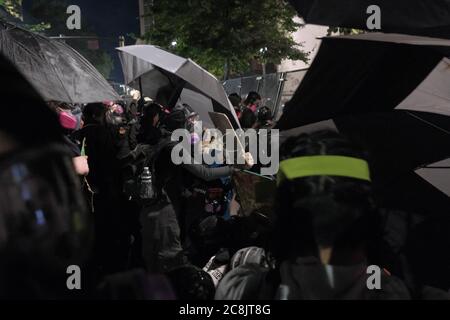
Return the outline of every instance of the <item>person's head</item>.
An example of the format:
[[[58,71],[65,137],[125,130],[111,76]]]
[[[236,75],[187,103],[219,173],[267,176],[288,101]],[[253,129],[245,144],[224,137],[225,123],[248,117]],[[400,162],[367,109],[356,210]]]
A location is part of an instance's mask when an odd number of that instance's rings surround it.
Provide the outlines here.
[[[265,106],[263,107],[262,107],[258,110],[257,115],[258,122],[263,123],[265,123],[272,120],[273,118],[271,109],[266,106]]]
[[[0,93],[5,101],[13,101],[12,97],[22,97],[11,107],[4,104],[3,115],[0,119],[0,200],[0,299],[41,298],[62,298],[70,296],[66,285],[67,277],[67,268],[72,265],[83,266],[84,259],[89,250],[87,214],[83,198],[80,193],[79,181],[74,171],[71,156],[63,145],[63,136],[61,127],[58,122],[57,114],[46,105],[35,91],[13,66],[0,57]]]
[[[187,104],[182,104],[176,106],[169,115],[166,116],[163,123],[167,130],[172,131],[179,129],[186,129],[192,132],[197,121],[199,121],[199,117],[197,113],[193,111],[192,107]]]
[[[228,96],[228,97],[230,101],[234,108],[240,108],[242,101],[242,100],[239,94],[235,93],[233,93]]]
[[[168,272],[167,275],[171,282],[178,299],[180,300],[197,301],[206,301],[214,299],[215,291],[214,283],[211,277],[208,273],[197,267],[192,265],[187,265],[175,269]]]
[[[150,103],[154,101],[151,98],[147,97],[141,97],[137,102],[137,110],[140,115],[142,115],[145,105],[149,104]]]
[[[315,256],[321,259],[322,263],[335,265],[359,263],[366,258],[367,251],[377,226],[374,217],[374,206],[371,190],[370,175],[366,153],[341,135],[330,131],[322,131],[310,134],[305,134],[288,139],[280,148],[280,171],[278,175],[278,186],[276,198],[275,230],[275,241],[274,252],[279,260],[289,259],[305,256]]]
[[[245,101],[244,100],[244,105],[247,106],[249,106],[254,105],[259,106],[259,103],[260,105],[262,99],[259,93],[252,91],[250,92],[249,92]]]
[[[158,126],[161,119],[163,113],[163,109],[161,105],[151,102],[149,102],[144,105],[141,121],[141,126],[149,126],[156,127]]]
[[[75,108],[67,103],[63,102],[58,102],[52,101],[47,103],[51,110],[55,111],[58,116],[60,124],[65,134],[69,134],[76,130],[80,128],[81,124],[81,115],[74,115],[72,111]]]
[[[159,104],[153,103],[147,103],[143,109],[142,117],[140,118],[140,122],[139,133],[137,137],[138,142],[153,145],[157,144],[161,136],[161,132],[159,128],[160,121],[164,119],[164,113],[163,108]]]
[[[127,117],[124,109],[120,104],[113,102],[104,105],[106,109],[106,123],[116,126],[120,126],[126,124],[127,120]]]
[[[83,112],[83,120],[85,124],[105,124],[106,122],[106,115],[107,109],[103,103],[90,103],[85,106]]]

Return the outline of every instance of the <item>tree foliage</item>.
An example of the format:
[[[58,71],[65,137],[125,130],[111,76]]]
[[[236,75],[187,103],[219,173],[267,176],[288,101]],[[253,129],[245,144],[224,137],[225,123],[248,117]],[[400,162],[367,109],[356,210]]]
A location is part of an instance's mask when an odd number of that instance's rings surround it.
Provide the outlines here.
[[[334,34],[345,35],[351,35],[364,33],[365,31],[357,29],[348,28],[336,27],[329,27],[327,31],[327,35],[330,36]]]
[[[249,67],[249,62],[256,59],[262,63],[279,63],[286,58],[297,60],[307,61],[308,54],[302,51],[300,46],[293,39],[292,34],[301,26],[293,20],[296,14],[294,10],[284,0],[186,0],[182,1],[166,0],[155,0],[150,13],[154,20],[154,26],[145,34],[144,39],[150,43],[169,49],[182,56],[191,58],[218,76],[222,76],[227,68],[235,73],[242,73],[247,71]],[[176,41],[176,46],[172,45]]]

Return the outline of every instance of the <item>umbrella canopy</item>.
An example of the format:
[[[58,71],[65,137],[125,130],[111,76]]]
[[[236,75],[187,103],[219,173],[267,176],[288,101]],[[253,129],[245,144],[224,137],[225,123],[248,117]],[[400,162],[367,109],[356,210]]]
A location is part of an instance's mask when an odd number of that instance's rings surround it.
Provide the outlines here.
[[[316,58],[292,99],[285,106],[283,115],[277,125],[280,130],[290,130],[282,134],[297,133],[305,129],[299,128],[307,125],[306,130],[314,130],[324,128],[337,130],[368,147],[373,157],[373,168],[379,188],[387,198],[389,194],[393,195],[388,202],[392,203],[397,202],[402,206],[415,202],[408,198],[422,202],[422,208],[435,205],[448,210],[447,196],[432,186],[422,188],[425,181],[414,173],[417,169],[450,157],[450,64],[446,57],[450,41],[423,37],[388,34],[371,33],[362,35],[325,38]],[[406,183],[400,187],[393,188],[397,191],[386,194],[387,188],[408,178],[413,176],[414,183]],[[445,201],[425,201],[437,195],[444,197]],[[421,196],[419,190],[427,190],[432,196]],[[406,198],[401,202],[402,194]]]
[[[295,7],[299,14],[307,23],[338,27],[352,28],[366,30],[367,28],[367,21],[370,15],[366,10],[372,5],[378,5],[381,11],[381,30],[378,31],[432,36],[450,39],[450,0],[342,0],[290,0],[290,3]]]
[[[447,213],[450,207],[450,197],[446,191],[450,186],[450,169],[441,161],[450,157],[450,117],[429,113],[395,110],[390,112],[370,113],[344,116],[281,132],[281,141],[291,136],[321,130],[330,130],[340,132],[356,143],[365,147],[369,152],[372,177],[376,192],[382,203],[388,207],[419,212],[426,214]],[[436,174],[441,174],[441,179],[437,178]]]
[[[11,61],[35,88],[46,101],[56,101],[72,103],[86,103],[121,99],[99,72],[81,55],[68,45],[8,24],[0,22],[0,52]]]
[[[394,34],[369,33],[358,35],[323,38],[318,54],[293,97],[285,106],[283,115],[277,126],[283,130],[294,128],[348,114],[388,111],[396,109],[439,113],[445,115],[450,115],[450,92],[448,88],[450,81],[450,70],[448,57],[450,49],[450,40]]]
[[[0,136],[7,134],[26,147],[40,145],[45,145],[55,142],[63,142],[63,133],[56,114],[44,102],[36,91],[11,62],[6,59],[0,53],[0,96],[5,103],[2,103],[2,115],[0,118]],[[2,148],[6,142],[2,139]]]
[[[142,86],[143,95],[151,97],[156,101],[169,107],[173,107],[183,96],[189,96],[191,100],[197,102],[190,106],[196,111],[203,116],[202,119],[211,125],[212,122],[208,115],[208,112],[216,112],[225,113],[235,127],[239,127],[239,121],[222,85],[215,77],[191,60],[180,57],[155,46],[149,45],[136,45],[117,48],[121,60],[126,83],[134,88],[138,89]],[[207,100],[193,96],[192,92],[196,92],[208,98]],[[186,88],[189,92],[185,92]]]
[[[417,174],[434,186],[449,197],[450,197],[450,157],[448,159],[434,163],[416,171]]]

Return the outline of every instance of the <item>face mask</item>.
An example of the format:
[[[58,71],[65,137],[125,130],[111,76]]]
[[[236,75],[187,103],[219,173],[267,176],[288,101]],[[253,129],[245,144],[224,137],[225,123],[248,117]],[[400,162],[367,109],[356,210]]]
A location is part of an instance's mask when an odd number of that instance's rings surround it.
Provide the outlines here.
[[[186,128],[189,132],[194,133],[197,126],[198,127],[200,124],[200,119],[198,115],[196,115],[187,119],[186,124]]]
[[[257,104],[253,104],[249,106],[249,109],[254,113],[255,113],[258,107],[258,105]]]
[[[111,108],[112,112],[118,115],[123,115],[124,112],[123,107],[118,104],[114,104]]]
[[[107,123],[114,125],[122,125],[124,122],[124,120],[122,116],[113,112],[109,111],[108,111],[106,115],[106,119]]]
[[[67,111],[63,111],[59,113],[59,121],[61,125],[64,129],[73,130],[74,130],[77,128],[78,124],[77,118],[69,112]]]

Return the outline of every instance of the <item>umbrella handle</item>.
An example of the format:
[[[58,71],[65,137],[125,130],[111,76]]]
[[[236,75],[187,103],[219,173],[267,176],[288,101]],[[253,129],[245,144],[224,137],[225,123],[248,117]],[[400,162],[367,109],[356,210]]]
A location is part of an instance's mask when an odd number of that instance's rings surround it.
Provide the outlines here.
[[[82,143],[81,152],[81,156],[86,156],[85,145],[85,140],[87,139],[83,138]]]
[[[180,82],[173,93],[169,101],[168,106],[169,110],[172,110],[176,105],[186,84],[186,80],[185,82],[184,80]]]
[[[139,88],[141,96],[141,99],[145,98],[144,97],[142,83],[142,77],[139,77]]]

